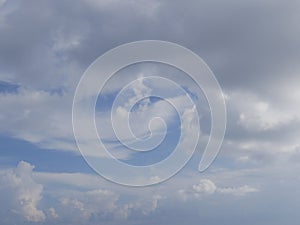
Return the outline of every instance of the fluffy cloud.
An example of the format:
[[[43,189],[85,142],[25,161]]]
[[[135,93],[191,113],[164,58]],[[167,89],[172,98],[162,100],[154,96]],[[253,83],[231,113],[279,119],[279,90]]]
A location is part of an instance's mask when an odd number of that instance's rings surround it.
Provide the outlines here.
[[[46,173],[36,172],[33,176],[36,181],[48,187],[48,192],[46,197],[52,199],[53,205],[47,205],[48,209],[44,210],[47,216],[47,221],[54,222],[59,225],[62,221],[72,222],[73,224],[82,223],[96,224],[100,221],[117,221],[122,222],[135,220],[136,218],[147,217],[158,210],[160,201],[166,200],[167,194],[162,190],[157,190],[150,188],[144,190],[133,189],[120,186],[114,184],[106,181],[96,175],[75,173]]]
[[[76,192],[69,194],[69,196],[60,199],[60,203],[57,207],[59,212],[59,218],[63,218],[68,221],[72,221],[77,224],[80,220],[83,223],[97,224],[97,221],[124,221],[133,219],[137,216],[141,215],[146,217],[153,212],[158,209],[158,201],[163,198],[159,195],[149,196],[139,199],[133,196],[128,199],[124,202],[119,201],[119,195],[111,191],[107,190],[99,189],[89,191],[85,192]]]
[[[235,92],[229,94],[227,102],[232,109],[237,111],[239,115],[238,123],[246,129],[253,131],[262,131],[273,130],[288,124],[292,122],[299,121],[299,113],[300,109],[299,106],[294,104],[294,99],[290,100],[292,95],[293,95],[299,91],[296,89],[291,89],[288,93],[292,92],[292,94],[281,93],[288,99],[285,103],[289,107],[280,107],[277,101],[270,99],[264,100],[260,97],[254,94]],[[266,98],[265,96],[262,98]]]
[[[110,216],[114,217],[114,212],[117,208],[116,202],[118,199],[118,195],[114,192],[107,190],[97,189],[92,191],[82,192],[77,192],[73,194],[72,193],[67,196],[66,195],[60,198],[60,203],[57,207],[59,212],[59,217],[64,218],[67,220],[75,222],[81,221],[84,222],[88,221],[92,218],[104,219],[106,217],[110,217]]]
[[[33,175],[33,166],[26,162],[21,161],[16,168],[4,170],[0,172],[0,193],[1,200],[6,204],[1,204],[0,209],[1,221],[5,224],[28,222],[39,222],[39,224],[45,224],[54,222],[59,224],[63,221],[67,221],[71,223],[77,224],[81,221],[83,223],[97,224],[98,220],[121,221],[130,218],[134,218],[139,215],[147,216],[153,212],[158,208],[158,202],[163,198],[160,194],[153,193],[153,195],[135,195],[129,191],[117,188],[116,190],[100,189],[96,187],[104,186],[103,181],[97,176],[74,174],[50,174],[38,173]],[[37,183],[37,181],[42,183],[48,187],[48,193],[44,196],[43,189],[43,185]],[[44,200],[51,197],[52,201],[52,205],[46,201],[41,205],[42,196]],[[59,188],[62,182],[66,185],[73,189]],[[84,181],[80,184],[75,182],[79,180]],[[57,186],[53,190],[50,184]],[[89,189],[85,191],[75,190],[78,189]],[[120,193],[124,199],[120,200]]]
[[[197,193],[212,194],[216,191],[216,186],[212,181],[207,179],[205,179],[201,180],[198,184],[193,185],[192,189]]]
[[[1,198],[5,204],[1,204],[0,209],[1,217],[3,218],[15,215],[20,216],[27,221],[40,222],[44,221],[46,217],[44,212],[37,207],[42,197],[43,186],[35,182],[32,177],[32,171],[34,167],[28,163],[21,161],[15,169],[11,170],[5,170],[0,172],[0,192]]]

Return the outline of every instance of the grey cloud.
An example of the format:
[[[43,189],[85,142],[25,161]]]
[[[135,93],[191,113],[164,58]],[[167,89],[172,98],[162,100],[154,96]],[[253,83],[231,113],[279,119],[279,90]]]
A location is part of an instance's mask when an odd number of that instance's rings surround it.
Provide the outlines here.
[[[300,33],[298,24],[299,16],[299,1],[284,1],[231,1],[227,2],[217,1],[207,2],[191,1],[184,4],[180,1],[154,1],[150,3],[143,1],[139,2],[127,1],[103,1],[99,2],[90,0],[85,2],[75,1],[33,1],[34,5],[24,1],[6,2],[2,6],[3,17],[1,25],[0,50],[1,79],[34,89],[62,89],[71,95],[78,80],[84,70],[94,59],[107,50],[122,43],[143,39],[161,39],[169,41],[173,41],[186,46],[202,56],[215,73],[225,91],[247,92],[254,93],[258,99],[266,99],[280,108],[283,104],[286,109],[294,102],[286,102],[289,83],[297,83],[298,79],[297,63],[299,58],[299,39]],[[235,124],[240,112],[229,104],[229,136],[242,139],[261,138],[271,139],[275,136],[280,136],[280,131],[255,133],[248,131],[239,132],[244,129]],[[294,121],[278,128],[283,129],[289,134],[294,130]],[[292,92],[297,89],[297,85],[293,86]],[[72,98],[65,98],[69,102]],[[280,84],[285,84],[283,89]]]
[[[30,86],[30,81],[59,86],[64,80],[67,73],[64,69],[74,62],[82,70],[88,66],[95,58],[111,48],[123,43],[143,39],[160,39],[176,42],[188,47],[203,57],[215,72],[224,89],[236,89],[247,88],[263,91],[270,85],[278,81],[286,69],[294,65],[299,57],[300,47],[299,41],[300,32],[297,24],[299,12],[299,1],[282,1],[234,1],[226,2],[218,1],[206,2],[192,1],[184,4],[180,1],[168,1],[160,2],[156,1],[146,4],[143,0],[139,3],[114,1],[110,3],[105,1],[98,4],[94,1],[81,2],[57,1],[40,1],[32,5],[19,1],[17,9],[5,17],[5,22],[1,32],[1,52],[2,72],[17,76],[16,81]],[[63,46],[62,42],[68,43],[70,46]],[[294,76],[289,73],[284,76]],[[150,13],[145,13],[150,9]]]

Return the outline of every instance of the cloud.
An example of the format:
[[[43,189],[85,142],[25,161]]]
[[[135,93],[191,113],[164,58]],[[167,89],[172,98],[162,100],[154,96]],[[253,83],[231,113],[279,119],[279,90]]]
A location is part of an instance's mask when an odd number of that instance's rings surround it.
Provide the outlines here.
[[[299,120],[299,114],[300,108],[296,105],[293,104],[293,100],[289,102],[289,107],[279,107],[278,102],[270,100],[262,100],[266,97],[261,97],[254,94],[255,93],[250,94],[239,92],[231,92],[227,101],[232,110],[236,110],[238,112],[239,116],[238,124],[247,129],[251,131],[260,131],[273,130],[277,128],[281,127],[295,121]],[[297,90],[291,90],[293,94],[297,93]],[[290,95],[284,93],[281,95]],[[287,98],[290,99],[290,97]]]
[[[0,133],[28,141],[37,145],[42,148],[70,151],[74,153],[79,153],[75,143],[73,134],[71,117],[72,101],[72,93],[67,92],[62,94],[55,92],[27,89],[20,87],[17,92],[4,93],[0,94],[0,103],[3,108],[0,118],[1,125]],[[153,117],[161,116],[168,125],[174,122],[176,111],[165,101],[170,101],[178,106],[179,113],[183,114],[182,122],[183,142],[184,149],[190,151],[192,148],[189,140],[196,135],[197,125],[194,118],[192,118],[195,113],[195,108],[188,103],[185,95],[177,95],[173,92],[168,94],[169,98],[164,101],[158,101],[150,104],[149,102],[131,113],[132,122],[131,127],[137,132],[138,136],[145,136],[149,131],[149,123]],[[102,136],[103,140],[115,140],[115,135],[111,125],[111,113],[104,110],[97,113],[96,119],[99,124],[98,127]],[[91,131],[82,127],[80,131],[83,136],[90,155],[102,157],[101,151],[96,153],[95,146],[98,145],[98,139],[92,139]],[[128,101],[134,101],[151,92],[152,88],[141,81],[132,88],[134,94]],[[118,150],[119,143],[105,143],[109,149],[115,149],[114,154],[119,158],[128,158],[129,153],[124,151]],[[165,127],[158,120],[152,120],[151,126],[151,130],[156,136],[160,136]],[[116,122],[118,126],[119,133],[123,134],[123,139],[133,138],[124,127]],[[159,89],[165,91],[166,87],[161,83]],[[126,108],[126,107],[122,109],[127,112],[131,109]],[[117,115],[121,122],[125,119]],[[130,103],[124,101],[125,105]],[[127,127],[126,120],[124,125]],[[82,118],[83,121],[88,118]]]
[[[43,207],[49,208],[46,211],[47,217],[47,221],[51,221],[57,223],[61,221],[68,221],[75,224],[82,223],[96,224],[100,221],[116,221],[123,222],[127,220],[134,220],[136,218],[147,217],[156,212],[159,207],[159,203],[167,198],[166,193],[150,188],[144,190],[133,189],[121,186],[108,182],[97,175],[74,173],[55,173],[35,172],[33,177],[38,182],[47,187],[48,192],[46,198],[51,198],[53,206],[47,204]]]
[[[179,43],[189,48],[201,56],[213,70],[227,96],[228,122],[227,134],[221,153],[204,180],[195,182],[199,174],[185,178],[183,173],[175,180],[158,187],[157,192],[150,189],[141,191],[116,188],[95,176],[84,174],[62,174],[34,173],[31,177],[32,166],[22,162],[18,167],[23,169],[2,170],[0,180],[1,200],[8,203],[0,205],[2,223],[14,224],[6,218],[14,219],[16,224],[24,224],[24,220],[47,222],[51,217],[55,224],[66,224],[60,218],[72,220],[72,212],[82,217],[87,225],[98,218],[105,222],[113,217],[126,219],[133,223],[147,224],[147,220],[138,216],[157,212],[162,203],[168,211],[164,218],[152,217],[149,224],[174,219],[174,224],[193,223],[201,218],[211,224],[221,223],[210,218],[222,218],[221,224],[234,224],[237,220],[250,224],[280,224],[298,222],[297,206],[299,178],[295,171],[299,171],[299,97],[299,56],[300,50],[299,1],[217,1],[209,2],[191,1],[187,4],[180,1],[75,1],[38,1],[33,4],[21,1],[2,1],[0,3],[0,81],[19,87],[16,93],[9,92],[0,94],[0,134],[25,140],[42,147],[77,152],[72,135],[71,108],[74,91],[80,77],[89,64],[102,53],[122,43],[145,39],[159,39]],[[216,208],[220,211],[215,215],[204,213],[208,205],[204,198],[215,199],[222,207],[208,207],[214,214]],[[122,82],[115,82],[106,93],[112,93],[131,80],[129,72]],[[188,200],[185,213],[181,202],[169,202],[176,195]],[[185,128],[190,132],[193,128],[193,121],[186,110]],[[42,206],[42,197],[46,194],[52,197],[48,202],[57,201],[55,205]],[[228,207],[227,201],[222,201],[223,196],[233,199],[235,207]],[[102,212],[94,210],[92,206],[103,200]],[[195,169],[197,158],[186,169]],[[266,210],[269,204],[274,205],[271,211]],[[206,122],[209,112],[205,114],[202,121]],[[205,202],[205,207],[194,204]],[[148,69],[148,74],[158,72]],[[43,187],[47,187],[47,193],[42,192]],[[178,79],[179,83],[184,84],[184,79]],[[245,216],[244,208],[250,211]],[[163,105],[156,104],[158,110]],[[89,148],[93,148],[93,139]],[[178,210],[171,211],[178,205]],[[254,198],[245,199],[248,195]],[[83,129],[87,137],[89,133]],[[107,138],[111,135],[107,130]],[[103,118],[108,115],[100,114]],[[106,199],[109,195],[111,202]],[[126,158],[126,154],[119,157]]]
[[[221,187],[216,185],[212,180],[206,179],[201,179],[198,183],[194,184],[187,188],[178,190],[178,195],[181,200],[185,202],[188,201],[192,201],[197,199],[206,197],[206,196],[222,194],[226,195],[243,196],[252,193],[261,191],[257,188],[247,185],[231,187]]]
[[[46,91],[37,91],[20,88],[17,93],[0,94],[0,102],[3,107],[1,113],[0,120],[2,125],[0,131],[1,133],[25,140],[29,142],[50,148],[55,148],[67,150],[75,150],[74,140],[72,138],[71,109],[71,97],[68,95],[60,95],[56,93],[52,94]]]
[[[5,204],[1,204],[0,208],[1,222],[5,224],[15,223],[20,224],[25,222],[31,224],[30,222],[42,224],[55,223],[60,224],[64,221],[75,224],[85,223],[96,224],[100,221],[123,221],[129,219],[133,219],[142,215],[146,217],[157,210],[159,201],[165,198],[150,190],[151,195],[144,195],[143,191],[139,195],[135,195],[136,191],[120,187],[112,184],[112,189],[98,188],[108,184],[97,176],[86,174],[59,174],[37,173],[32,171],[34,166],[26,162],[21,161],[16,168],[4,170],[0,172],[0,196]],[[47,193],[43,191],[45,185],[47,188]]]
[[[119,195],[113,192],[108,190],[97,189],[92,191],[82,192],[77,192],[72,196],[64,197],[60,199],[60,203],[58,207],[60,213],[59,217],[64,218],[69,221],[73,221],[74,223],[78,223],[80,221],[84,223],[97,224],[97,221],[125,221],[128,219],[133,219],[137,216],[140,217],[140,215],[147,216],[158,208],[158,202],[162,197],[158,195],[151,196],[140,199],[136,199],[135,197],[130,197],[133,199],[128,200],[124,203],[119,201]]]
[[[5,204],[1,204],[0,209],[1,214],[2,214],[1,218],[7,217],[11,217],[10,219],[14,217],[14,215],[20,216],[27,221],[40,222],[44,221],[46,217],[44,212],[37,207],[42,197],[43,187],[42,185],[35,182],[32,177],[32,171],[34,167],[28,163],[21,161],[15,169],[11,170],[5,170],[0,172],[0,192],[1,198]],[[7,213],[8,211],[8,215],[4,215]]]
[[[198,184],[193,185],[193,189],[196,193],[213,194],[216,190],[216,186],[212,181],[207,179],[205,179],[201,180]]]
[[[100,189],[84,192],[76,192],[76,194],[69,193],[69,196],[64,196],[59,199],[60,203],[58,207],[59,217],[65,218],[67,220],[72,221],[78,223],[78,221],[87,222],[93,217],[97,217],[98,219],[102,219],[113,214],[117,207],[116,202],[118,199],[118,195],[112,191]]]
[[[52,207],[48,209],[46,213],[47,213],[47,217],[51,219],[57,219],[58,217],[58,215],[56,211],[53,207]]]
[[[193,1],[189,4],[183,4],[179,1],[152,2],[118,1],[91,1],[77,2],[71,5],[63,1],[49,1],[31,6],[18,1],[13,3],[7,2],[1,7],[3,17],[1,25],[0,54],[0,79],[20,86],[20,93],[13,95],[1,95],[2,113],[0,117],[2,134],[26,140],[45,148],[77,151],[72,137],[71,114],[71,106],[74,90],[80,77],[89,64],[97,57],[109,49],[125,42],[143,39],[159,39],[176,42],[188,47],[203,57],[215,73],[223,89],[230,92],[231,101],[228,105],[231,116],[238,115],[229,121],[229,137],[249,139],[249,133],[243,131],[272,131],[284,125],[283,135],[293,130],[297,133],[296,128],[291,129],[299,111],[295,103],[299,99],[298,82],[299,68],[296,63],[299,56],[299,32],[297,26],[299,11],[298,2],[292,0],[289,5],[278,1],[263,3],[256,1],[246,1],[240,4],[235,1],[214,3]],[[119,81],[111,91],[119,88]],[[250,138],[261,138],[251,133]],[[174,12],[181,12],[181,18]],[[122,154],[119,158],[127,158]]]
[[[159,200],[163,198],[159,195],[147,196],[140,198],[136,196],[131,196],[123,192],[122,195],[123,201],[120,200],[120,194],[110,190],[102,189],[95,189],[87,191],[74,191],[64,192],[64,194],[59,200],[59,202],[56,207],[57,217],[67,221],[72,221],[75,223],[84,223],[97,224],[97,221],[125,221],[128,219],[133,219],[138,216],[142,215],[146,217],[153,212],[157,210]]]
[[[243,196],[250,193],[258,192],[260,190],[258,189],[257,188],[246,185],[243,186],[238,187],[234,187],[220,188],[218,190],[219,193],[226,194],[230,194],[239,196]]]

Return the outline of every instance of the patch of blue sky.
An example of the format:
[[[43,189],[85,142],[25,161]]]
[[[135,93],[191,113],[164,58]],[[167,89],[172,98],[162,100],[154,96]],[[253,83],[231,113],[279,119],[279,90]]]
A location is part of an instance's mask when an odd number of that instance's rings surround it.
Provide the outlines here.
[[[161,144],[155,148],[149,151],[136,151],[126,147],[120,142],[116,136],[112,137],[108,140],[109,139],[101,139],[113,156],[115,151],[124,151],[130,156],[126,159],[118,159],[129,164],[137,166],[141,166],[150,165],[158,162],[164,159],[172,153],[178,143],[180,136],[180,127],[181,125],[179,116],[176,112],[173,117],[167,125],[166,135]],[[111,93],[99,96],[97,102],[96,106],[96,110],[101,111],[110,111],[113,103],[114,98],[117,93]],[[163,101],[162,99],[155,97],[151,97],[146,99],[149,107],[150,107],[159,101]],[[142,99],[141,101],[137,102],[131,110],[133,112],[140,110],[138,109],[145,103]],[[108,147],[113,145],[107,145],[112,143],[115,144],[114,147]],[[101,127],[100,123],[97,128]],[[106,119],[110,120],[110,116]],[[138,126],[141,124],[135,124]],[[150,121],[145,121],[146,123]]]
[[[130,157],[127,159],[120,159],[120,160],[132,165],[139,166],[144,166],[149,165],[160,162],[166,158],[174,151],[176,147],[179,142],[181,133],[180,125],[181,125],[179,117],[177,116],[173,121],[172,119],[172,123],[168,123],[166,135],[164,139],[160,144],[160,145],[153,149],[149,151],[137,151],[126,149],[131,152]]]
[[[26,161],[35,166],[35,171],[44,172],[71,172],[93,173],[93,171],[88,165],[80,154],[76,154],[73,152],[53,150],[44,149],[40,148],[35,145],[25,141],[9,137],[1,136],[0,139],[1,144],[0,147],[0,154],[3,159],[1,162],[1,168],[15,167],[20,161]]]
[[[17,84],[15,84],[3,81],[0,81],[0,93],[17,93],[20,86]]]

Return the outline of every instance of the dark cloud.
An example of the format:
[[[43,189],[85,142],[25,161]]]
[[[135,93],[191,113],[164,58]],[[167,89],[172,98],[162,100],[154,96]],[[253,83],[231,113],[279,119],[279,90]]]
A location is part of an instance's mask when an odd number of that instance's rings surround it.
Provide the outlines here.
[[[225,89],[238,88],[247,88],[264,89],[268,87],[268,82],[280,79],[285,68],[293,66],[299,57],[300,43],[300,30],[297,22],[299,18],[299,1],[242,1],[215,1],[207,2],[191,1],[184,4],[180,1],[151,2],[147,4],[143,1],[134,3],[114,1],[110,3],[105,1],[97,3],[97,1],[33,1],[32,5],[27,2],[21,1],[7,4],[17,4],[16,10],[5,16],[4,24],[1,28],[0,49],[1,67],[2,73],[8,73],[18,77],[18,81],[30,85],[29,79],[46,84],[59,85],[67,72],[63,68],[74,62],[85,68],[97,57],[111,48],[123,43],[144,39],[159,39],[176,42],[190,48],[204,58],[214,71]],[[145,7],[150,8],[148,13]]]

